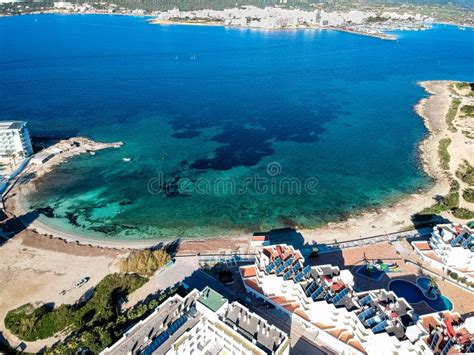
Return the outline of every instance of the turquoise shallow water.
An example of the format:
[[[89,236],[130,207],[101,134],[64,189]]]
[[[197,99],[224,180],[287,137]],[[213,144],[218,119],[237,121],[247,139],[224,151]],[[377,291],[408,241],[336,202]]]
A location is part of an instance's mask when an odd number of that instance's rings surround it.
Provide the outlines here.
[[[435,79],[474,80],[474,31],[441,26],[429,31],[401,33],[399,41],[387,41],[331,31],[259,31],[197,26],[155,26],[138,17],[75,15],[42,15],[0,18],[0,104],[2,119],[21,118],[29,121],[30,129],[38,142],[45,137],[64,137],[86,135],[98,140],[126,142],[123,148],[80,157],[58,168],[54,174],[47,175],[29,201],[33,208],[52,208],[43,221],[68,230],[99,238],[134,239],[162,237],[195,237],[224,235],[296,225],[310,228],[366,208],[375,207],[427,186],[430,182],[419,168],[416,145],[427,134],[420,119],[413,111],[413,105],[425,94],[416,81]]]

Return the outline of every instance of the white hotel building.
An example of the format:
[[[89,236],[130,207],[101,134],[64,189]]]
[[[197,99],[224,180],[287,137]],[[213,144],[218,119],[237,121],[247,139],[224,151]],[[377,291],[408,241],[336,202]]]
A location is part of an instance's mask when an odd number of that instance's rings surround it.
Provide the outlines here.
[[[420,241],[411,243],[416,252],[427,262],[434,267],[441,269],[446,269],[456,273],[461,277],[466,277],[469,281],[474,282],[474,230],[465,225],[442,224],[434,227],[430,238],[429,242]]]
[[[26,126],[26,122],[22,121],[2,121],[0,124],[0,157],[4,158],[8,158],[15,154],[19,157],[23,157],[30,156],[33,152],[30,136],[28,130]]]
[[[353,276],[349,270],[340,270],[337,266],[321,265],[312,267],[303,265],[304,259],[300,252],[287,245],[266,246],[259,250],[255,265],[240,268],[242,278],[248,292],[272,304],[290,317],[292,321],[303,324],[309,333],[317,334],[316,339],[326,347],[339,354],[434,354],[433,348],[426,340],[431,334],[419,324],[419,317],[405,299],[397,297],[394,293],[382,289],[365,292],[356,292],[353,287]],[[458,343],[454,342],[439,345],[443,354],[459,349]],[[467,343],[467,348],[472,343]]]
[[[290,342],[287,334],[272,325],[237,302],[229,303],[225,298],[211,288],[206,288],[201,292],[194,290],[184,298],[177,295],[172,296],[162,304],[149,316],[128,330],[119,341],[103,351],[100,355],[127,355],[138,354],[149,355],[153,354],[160,355],[190,354],[203,355],[225,354],[240,355],[264,355],[268,354],[289,355]]]

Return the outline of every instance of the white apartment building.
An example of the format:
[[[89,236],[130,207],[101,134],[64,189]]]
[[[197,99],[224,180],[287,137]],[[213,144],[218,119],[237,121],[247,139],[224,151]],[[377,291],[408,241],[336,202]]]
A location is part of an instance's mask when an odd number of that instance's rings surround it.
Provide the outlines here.
[[[444,355],[449,354],[470,353],[474,353],[474,317],[470,317],[464,320],[458,312],[440,312],[425,315],[421,317],[418,323],[428,334],[421,339],[429,346],[432,353]]]
[[[317,333],[317,340],[333,351],[340,354],[430,354],[434,353],[423,339],[430,333],[418,324],[418,316],[406,300],[397,296],[393,292],[382,289],[365,292],[356,292],[353,287],[353,276],[349,270],[342,270],[332,265],[304,266],[304,259],[300,252],[287,245],[266,246],[259,250],[255,265],[241,267],[240,272],[247,291],[267,301],[288,315],[292,321],[303,324],[310,333]]]
[[[138,323],[123,335],[119,341],[103,351],[101,355],[116,354],[164,354],[168,355],[181,354],[211,355],[216,354],[254,355],[277,354],[285,355],[289,354],[290,342],[286,334],[243,306],[236,302],[230,304],[223,296],[210,288],[206,288],[201,292],[194,290],[183,298],[178,295],[174,295],[157,308],[149,317]]]
[[[474,230],[465,225],[443,224],[434,226],[429,242],[419,241],[411,243],[417,253],[426,261],[431,265],[439,269],[447,269],[460,275],[474,282]]]
[[[33,152],[30,136],[28,130],[26,126],[26,122],[22,121],[0,121],[0,157],[4,158],[8,158],[15,154],[19,157],[23,157],[30,156]]]

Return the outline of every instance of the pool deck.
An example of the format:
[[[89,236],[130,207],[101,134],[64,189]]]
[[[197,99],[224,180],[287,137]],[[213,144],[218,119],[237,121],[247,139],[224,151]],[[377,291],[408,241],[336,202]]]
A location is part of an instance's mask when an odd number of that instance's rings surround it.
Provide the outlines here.
[[[428,265],[424,264],[422,260],[416,255],[411,246],[405,239],[404,241],[389,243],[384,243],[355,248],[340,250],[335,252],[322,254],[315,258],[307,260],[316,265],[328,263],[337,265],[341,268],[348,268],[353,272],[356,287],[361,291],[379,288],[384,288],[388,289],[388,285],[391,280],[406,280],[416,284],[416,279],[421,276],[426,276],[419,268],[412,264],[404,262],[404,258],[413,262],[421,262],[424,267],[431,269]],[[438,279],[437,282],[442,294],[450,299],[453,303],[453,311],[457,311],[462,315],[474,314],[474,295],[448,282]],[[401,272],[395,273],[384,274],[378,282],[355,272],[360,265],[364,265],[364,252],[367,259],[380,259],[388,263],[398,263],[400,267]],[[423,302],[412,306],[420,314],[435,312]],[[436,273],[441,274],[441,271],[433,269]]]

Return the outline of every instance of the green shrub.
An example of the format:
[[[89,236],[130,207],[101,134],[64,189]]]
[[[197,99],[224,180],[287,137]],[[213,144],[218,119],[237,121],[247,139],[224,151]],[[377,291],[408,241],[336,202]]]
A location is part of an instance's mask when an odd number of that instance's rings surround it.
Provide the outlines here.
[[[459,182],[455,179],[451,179],[450,184],[450,192],[456,192],[460,190],[460,186]]]
[[[457,132],[457,130],[453,123],[454,120],[458,111],[461,101],[459,98],[453,98],[450,106],[448,111],[446,115],[446,122],[450,131],[453,132]]]
[[[452,279],[457,280],[458,278],[458,274],[455,272],[451,272],[449,275]]]
[[[465,116],[470,117],[474,117],[474,105],[464,105],[461,109],[461,113]]]
[[[441,203],[445,206],[446,210],[450,210],[459,207],[459,192],[451,192],[442,198],[442,202]]]
[[[45,305],[36,308],[32,304],[27,304],[8,312],[5,319],[5,325],[11,332],[23,340],[31,341],[47,338],[57,333],[68,329],[75,330],[79,330],[85,327],[90,327],[104,322],[114,317],[117,312],[117,301],[121,298],[132,292],[143,285],[148,280],[135,274],[112,274],[105,277],[96,287],[91,298],[87,302],[77,305],[62,305],[56,308]]]
[[[460,82],[455,84],[456,88],[460,90],[470,89],[470,84],[465,82]]]
[[[133,251],[127,258],[121,261],[119,267],[122,272],[129,272],[136,273],[143,276],[151,276],[160,268],[164,267],[171,259],[168,253],[164,250],[151,250],[147,249],[145,250],[137,251]]]
[[[449,170],[450,154],[449,156],[448,147],[451,142],[451,138],[444,138],[439,141],[438,151],[441,165],[442,169],[447,170]]]
[[[468,188],[464,190],[462,195],[465,201],[472,203],[474,203],[474,188]]]
[[[8,312],[5,318],[5,326],[14,334],[20,338],[27,341],[33,341],[50,337],[59,332],[65,329],[72,324],[70,306],[62,305],[56,309],[54,309],[46,304],[36,308],[31,304],[27,304]]]
[[[474,218],[474,211],[472,211],[466,208],[457,208],[452,211],[452,212],[455,217],[461,219],[470,219]]]
[[[175,287],[160,294],[158,298],[153,299],[149,301],[145,301],[122,313],[118,313],[107,321],[95,326],[91,327],[86,326],[79,331],[75,333],[62,342],[45,351],[45,354],[49,355],[56,354],[60,355],[67,354],[75,354],[78,348],[88,349],[93,353],[98,353],[122,337],[124,331],[129,328],[139,320],[148,316],[158,306],[171,296],[177,293],[180,293],[182,288]]]
[[[465,160],[463,166],[462,164],[456,172],[456,176],[462,180],[462,181],[471,186],[474,186],[474,168],[469,162]]]

